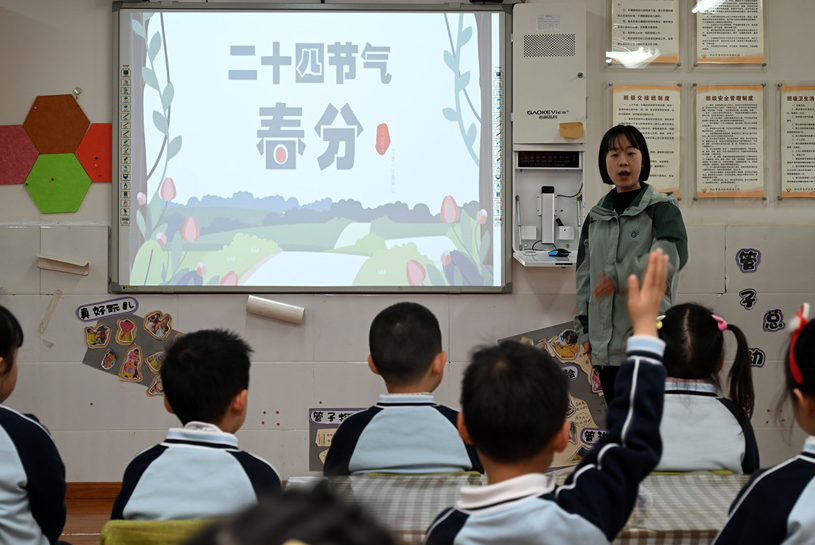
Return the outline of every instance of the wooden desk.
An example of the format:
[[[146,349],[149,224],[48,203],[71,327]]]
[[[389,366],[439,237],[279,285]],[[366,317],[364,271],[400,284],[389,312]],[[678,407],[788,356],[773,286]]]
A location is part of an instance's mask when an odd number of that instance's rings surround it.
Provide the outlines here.
[[[724,523],[730,505],[738,492],[748,480],[747,476],[704,473],[658,474],[649,476],[641,485],[646,497],[650,498],[643,507],[636,508],[629,522],[614,543],[630,545],[675,544],[708,544]],[[425,476],[343,477],[331,479],[332,487],[341,497],[349,500],[354,499],[391,530],[402,543],[421,543],[426,529],[444,508],[454,505],[458,499],[460,486],[485,484],[485,478],[477,475],[445,475],[441,476]]]

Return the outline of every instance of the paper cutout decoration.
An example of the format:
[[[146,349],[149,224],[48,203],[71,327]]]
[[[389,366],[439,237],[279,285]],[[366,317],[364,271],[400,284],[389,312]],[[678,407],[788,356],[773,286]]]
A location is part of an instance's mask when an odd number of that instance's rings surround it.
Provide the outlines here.
[[[141,348],[137,345],[127,351],[125,358],[119,371],[119,376],[120,380],[130,382],[142,382],[141,366],[142,364]]]
[[[157,339],[162,340],[167,338],[172,328],[172,319],[171,315],[162,313],[163,312],[157,310],[147,314],[144,319],[144,330]]]
[[[112,182],[112,124],[92,123],[76,151],[76,155],[92,182]]]
[[[126,345],[131,343],[135,340],[137,332],[135,322],[129,319],[119,319],[117,322],[117,328],[116,341],[120,344]]]
[[[166,354],[164,350],[160,350],[147,355],[146,361],[151,371],[156,374],[160,372],[161,366]]]
[[[81,204],[91,184],[90,179],[73,153],[40,155],[36,161],[24,185],[42,213],[61,213],[76,212]]]
[[[24,130],[22,125],[0,126],[0,185],[23,184],[37,158],[39,153],[29,137]]]
[[[111,338],[111,328],[104,324],[100,324],[95,327],[84,327],[85,335],[85,342],[87,347],[93,349],[107,347]]]
[[[151,385],[146,389],[146,394],[151,397],[160,396],[164,396],[163,384],[159,375],[156,375],[153,379]]]
[[[108,370],[115,366],[117,359],[116,354],[110,349],[108,349],[105,354],[101,362],[102,369]]]
[[[37,97],[23,124],[24,129],[40,154],[73,154],[77,149],[89,126],[90,122],[73,96],[67,93],[63,95],[39,96]]]

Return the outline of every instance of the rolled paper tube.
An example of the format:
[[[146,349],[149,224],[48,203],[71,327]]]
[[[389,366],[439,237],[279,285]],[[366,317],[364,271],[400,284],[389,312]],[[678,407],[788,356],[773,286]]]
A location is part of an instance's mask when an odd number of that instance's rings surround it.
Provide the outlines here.
[[[268,317],[296,324],[302,324],[304,313],[304,308],[254,296],[249,296],[247,303],[247,312],[261,316]]]

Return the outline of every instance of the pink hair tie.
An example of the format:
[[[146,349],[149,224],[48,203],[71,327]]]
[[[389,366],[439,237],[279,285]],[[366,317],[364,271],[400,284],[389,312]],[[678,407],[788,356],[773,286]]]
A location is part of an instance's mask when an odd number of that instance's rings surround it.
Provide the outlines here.
[[[793,378],[797,384],[803,384],[803,377],[794,355],[794,348],[800,333],[808,321],[810,307],[808,303],[803,303],[801,308],[796,312],[790,325],[793,330],[790,339],[790,348],[789,352],[790,368]]]
[[[714,314],[713,313],[712,318],[716,320],[718,324],[718,327],[719,331],[723,332],[727,329],[728,325],[726,321],[722,318]]]

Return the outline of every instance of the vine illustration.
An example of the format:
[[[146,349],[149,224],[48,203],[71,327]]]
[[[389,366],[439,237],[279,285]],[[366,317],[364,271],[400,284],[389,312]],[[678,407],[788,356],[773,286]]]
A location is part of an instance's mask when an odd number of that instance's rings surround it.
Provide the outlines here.
[[[465,129],[464,113],[462,102],[462,94],[479,125],[481,120],[478,110],[474,106],[467,90],[472,74],[468,71],[461,73],[461,49],[472,39],[473,31],[472,26],[464,27],[464,15],[459,15],[457,34],[454,42],[448,15],[444,15],[451,50],[445,50],[443,55],[445,63],[454,75],[455,108],[445,108],[441,111],[447,120],[457,123],[463,140],[468,152],[476,165],[479,165],[479,155],[476,148],[478,132],[476,123],[471,123]]]
[[[150,22],[157,13],[146,13],[142,22],[135,18],[131,24],[134,33],[143,39],[146,46],[147,56],[142,72],[146,92],[149,88],[159,95],[161,108],[152,112],[153,125],[163,136],[160,148],[153,164],[145,176],[148,182],[161,167],[160,182],[149,199],[141,192],[137,197],[138,204],[146,208],[135,213],[136,222],[145,242],[154,240],[161,248],[167,244],[167,222],[161,223],[169,203],[177,196],[174,180],[166,176],[170,160],[180,152],[183,138],[179,135],[171,138],[170,128],[174,87],[171,80],[163,14],[158,14],[159,28],[152,32]],[[165,281],[175,281],[191,272],[187,269],[179,269],[184,257],[181,250],[182,238],[191,243],[197,236],[197,226],[196,237],[189,237],[189,228],[186,233],[175,233],[169,243],[169,263],[162,259],[161,277]],[[159,81],[156,59],[163,52],[164,67],[166,84],[162,85]],[[145,279],[150,270],[155,252],[151,251],[145,273]]]

